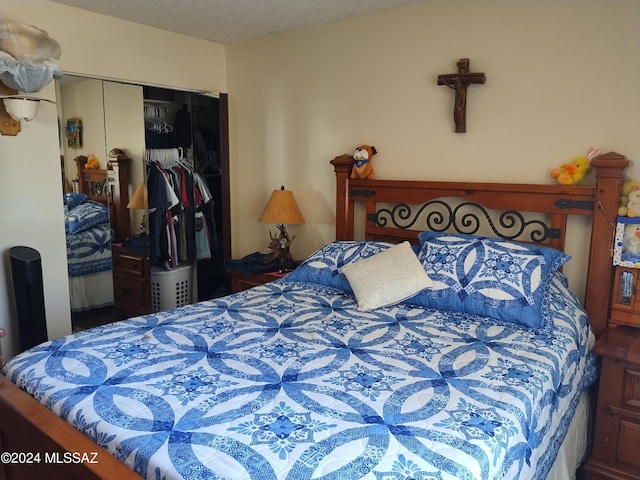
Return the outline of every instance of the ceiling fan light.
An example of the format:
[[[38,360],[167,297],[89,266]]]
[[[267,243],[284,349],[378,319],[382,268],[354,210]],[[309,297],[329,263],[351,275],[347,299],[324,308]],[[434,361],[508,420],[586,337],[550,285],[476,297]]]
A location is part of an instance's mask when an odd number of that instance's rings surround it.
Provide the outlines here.
[[[3,101],[7,112],[15,121],[24,121],[28,122],[34,119],[37,113],[39,105],[39,100],[23,98],[4,98]]]

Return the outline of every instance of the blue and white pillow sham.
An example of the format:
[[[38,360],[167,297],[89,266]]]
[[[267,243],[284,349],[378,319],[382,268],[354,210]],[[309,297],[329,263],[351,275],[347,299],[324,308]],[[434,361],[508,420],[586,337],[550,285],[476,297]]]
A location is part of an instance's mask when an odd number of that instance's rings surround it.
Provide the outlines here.
[[[349,293],[353,292],[348,280],[341,271],[343,266],[375,255],[393,246],[392,243],[371,241],[334,241],[319,249],[287,276],[287,280],[313,283],[323,286],[340,289]]]
[[[96,201],[88,200],[70,209],[67,207],[65,214],[65,228],[67,233],[78,233],[89,229],[95,226],[105,223],[109,223],[109,215],[108,208],[104,205]]]
[[[86,194],[71,192],[67,192],[64,197],[65,205],[69,211],[86,201],[88,197]]]
[[[503,322],[521,325],[543,332],[550,329],[550,318],[548,294],[550,284],[558,269],[571,258],[564,253],[552,248],[506,240],[475,235],[429,232],[420,233],[421,250],[419,257],[434,285],[411,299],[412,303],[426,307],[481,315]]]
[[[434,280],[435,285],[406,300],[405,303],[431,308],[463,312],[486,317],[500,324],[513,324],[549,333],[549,308],[547,296],[551,280],[561,267],[570,257],[564,253],[552,248],[503,239],[475,235],[432,232],[422,232],[419,237],[421,243],[419,257],[428,276]],[[319,249],[287,277],[291,281],[300,281],[343,290],[348,293],[353,293],[353,289],[341,270],[345,266],[385,251],[393,245],[385,242],[367,241],[335,241]]]

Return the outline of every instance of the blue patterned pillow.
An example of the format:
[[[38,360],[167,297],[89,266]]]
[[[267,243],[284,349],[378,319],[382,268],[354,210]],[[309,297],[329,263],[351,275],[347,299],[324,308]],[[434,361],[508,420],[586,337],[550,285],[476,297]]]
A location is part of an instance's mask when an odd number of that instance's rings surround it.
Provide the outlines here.
[[[548,247],[533,245],[496,238],[462,234],[450,234],[435,232],[422,232],[419,237],[422,246],[419,258],[434,283],[433,287],[422,292],[412,299],[412,303],[432,308],[460,311],[492,318],[500,322],[513,323],[529,327],[540,332],[548,332],[551,324],[548,294],[549,286],[555,273],[570,257],[562,252]]]
[[[64,202],[68,210],[71,210],[86,201],[88,197],[86,194],[71,192],[66,192],[64,198],[65,202]]]
[[[287,281],[298,281],[318,284],[324,286],[336,288],[352,293],[352,289],[346,277],[340,270],[343,266],[374,255],[387,249],[394,245],[390,243],[370,241],[335,241],[319,249],[309,257],[292,272],[286,276]]]
[[[109,215],[108,208],[101,203],[89,200],[72,209],[69,209],[65,219],[65,228],[68,233],[78,233],[86,230],[100,224],[109,222]]]

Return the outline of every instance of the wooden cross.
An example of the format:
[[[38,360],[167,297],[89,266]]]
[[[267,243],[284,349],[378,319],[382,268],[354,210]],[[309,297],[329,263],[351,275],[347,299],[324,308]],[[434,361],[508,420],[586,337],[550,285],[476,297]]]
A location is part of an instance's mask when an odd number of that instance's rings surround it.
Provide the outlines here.
[[[467,87],[472,84],[484,84],[486,80],[485,73],[469,73],[469,66],[470,60],[467,58],[462,58],[457,63],[458,73],[438,75],[437,85],[445,85],[451,88],[455,91],[455,101],[453,115],[456,133],[464,133],[466,130],[466,99]]]

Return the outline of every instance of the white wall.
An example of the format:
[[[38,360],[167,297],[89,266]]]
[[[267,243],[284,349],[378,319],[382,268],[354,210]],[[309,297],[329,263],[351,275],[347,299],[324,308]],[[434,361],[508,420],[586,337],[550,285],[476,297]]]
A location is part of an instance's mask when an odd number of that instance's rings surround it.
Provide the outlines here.
[[[584,153],[589,144],[598,146],[603,152],[614,150],[637,162],[629,173],[640,180],[640,88],[640,2],[633,0],[575,1],[433,0],[324,26],[227,46],[227,60],[230,112],[234,256],[240,256],[265,247],[268,226],[256,221],[271,191],[283,184],[293,190],[307,224],[288,228],[297,237],[291,251],[300,259],[334,238],[335,184],[329,160],[342,153],[351,153],[358,144],[374,144],[379,152],[374,158],[374,167],[379,178],[551,183],[549,170]],[[437,85],[437,75],[455,72],[457,59],[469,57],[471,70],[486,73],[486,84],[468,88],[467,133],[454,134],[452,117],[453,95],[449,88]],[[580,265],[570,262],[566,272],[574,277],[577,290],[585,277]],[[568,250],[579,255],[586,246],[581,237]]]
[[[64,72],[126,80],[135,83],[170,86],[174,88],[212,92],[226,92],[225,50],[224,46],[107,17],[43,0],[0,0],[0,22],[12,21],[36,26],[48,32],[62,46],[62,57],[58,63]],[[46,314],[49,336],[53,338],[71,332],[68,292],[66,258],[60,180],[58,128],[55,105],[44,104],[35,120],[23,127],[23,131],[15,137],[0,136],[0,197],[3,207],[0,217],[0,253],[2,257],[2,268],[0,272],[0,326],[8,331],[8,338],[2,340],[4,358],[10,358],[17,350],[17,336],[10,278],[8,251],[14,245],[26,245],[35,248],[42,256]],[[46,98],[55,99],[53,82],[42,91]]]

